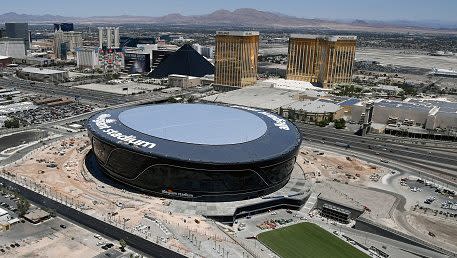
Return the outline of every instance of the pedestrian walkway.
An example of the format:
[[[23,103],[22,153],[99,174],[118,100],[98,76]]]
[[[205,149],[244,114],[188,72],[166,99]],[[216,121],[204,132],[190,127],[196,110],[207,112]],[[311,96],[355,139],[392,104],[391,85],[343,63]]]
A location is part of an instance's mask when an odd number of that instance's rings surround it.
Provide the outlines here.
[[[300,212],[305,214],[309,214],[315,206],[317,202],[318,194],[314,192],[313,192],[308,199],[305,204],[300,211]]]

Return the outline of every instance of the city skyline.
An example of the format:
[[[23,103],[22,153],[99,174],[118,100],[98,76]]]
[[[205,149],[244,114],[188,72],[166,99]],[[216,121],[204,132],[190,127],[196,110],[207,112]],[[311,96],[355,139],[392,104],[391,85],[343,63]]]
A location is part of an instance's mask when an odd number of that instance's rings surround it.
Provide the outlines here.
[[[254,0],[248,3],[238,0],[223,3],[206,0],[191,2],[179,0],[171,0],[163,3],[138,0],[133,4],[126,5],[124,1],[114,0],[108,3],[82,0],[70,8],[65,5],[59,5],[57,0],[45,0],[38,2],[29,2],[26,6],[14,1],[7,0],[2,2],[2,13],[14,12],[22,14],[39,15],[47,14],[78,17],[127,15],[138,16],[148,16],[152,17],[175,13],[186,15],[201,15],[224,9],[232,11],[239,8],[254,8],[259,10],[273,12],[303,18],[319,18],[333,20],[345,20],[355,19],[387,21],[407,20],[412,21],[426,21],[457,22],[454,12],[457,8],[457,2],[449,0],[440,1],[439,6],[435,2],[423,0],[413,1],[408,0],[402,1],[386,0],[381,2],[377,1],[366,1],[362,2],[354,0],[343,1],[330,0],[324,3],[312,1],[304,1],[292,0],[285,4],[281,2]]]
[[[456,257],[457,251],[457,69],[457,0],[364,0],[290,1],[251,0],[213,1],[207,0],[59,1],[55,0],[23,1],[1,0],[0,19],[0,257],[163,257],[215,257],[232,258],[271,257],[292,258],[304,256],[350,258],[383,257]]]

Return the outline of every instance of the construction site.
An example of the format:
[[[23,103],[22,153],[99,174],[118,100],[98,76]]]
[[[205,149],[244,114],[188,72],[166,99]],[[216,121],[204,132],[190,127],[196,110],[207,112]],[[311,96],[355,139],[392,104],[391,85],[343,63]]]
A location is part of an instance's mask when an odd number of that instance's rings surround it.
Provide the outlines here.
[[[252,253],[256,252],[255,247],[244,246],[243,240],[237,237],[240,225],[237,221],[225,225],[208,218],[201,208],[204,204],[156,197],[139,192],[104,175],[89,171],[86,167],[86,155],[91,151],[91,145],[85,133],[77,136],[57,141],[52,144],[40,147],[25,156],[20,160],[4,168],[2,172],[19,182],[94,217],[117,226],[144,238],[185,255],[197,254],[203,256],[213,255],[219,245],[232,257],[241,256],[245,249],[253,248]],[[319,216],[319,212],[330,204],[350,211],[347,226],[353,226],[356,219],[362,217],[383,226],[408,234],[413,230],[417,237],[427,240],[434,244],[456,251],[453,234],[457,229],[454,217],[435,215],[417,207],[421,197],[410,197],[419,193],[412,192],[409,187],[399,184],[405,177],[414,180],[411,175],[403,175],[375,164],[368,163],[349,153],[345,156],[303,146],[300,150],[291,178],[294,183],[292,189],[309,199],[307,204],[302,205],[290,220],[284,220],[287,224],[299,221],[298,217]],[[224,205],[224,211],[245,203],[232,202],[230,206],[226,203],[214,204],[215,209]],[[317,198],[316,203],[307,207],[312,197]],[[207,205],[206,210],[212,210],[213,206]],[[247,224],[251,215],[247,213]],[[433,238],[428,232],[433,232]]]

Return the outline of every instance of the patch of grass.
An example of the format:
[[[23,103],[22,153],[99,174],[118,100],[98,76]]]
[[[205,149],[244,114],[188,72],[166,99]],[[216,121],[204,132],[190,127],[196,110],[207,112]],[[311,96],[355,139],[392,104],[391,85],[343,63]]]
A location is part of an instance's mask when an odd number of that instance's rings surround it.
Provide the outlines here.
[[[370,257],[349,244],[318,226],[310,223],[301,223],[290,226],[262,233],[257,236],[260,241],[283,258],[308,257],[314,257],[318,258],[323,257],[356,258],[363,258]]]

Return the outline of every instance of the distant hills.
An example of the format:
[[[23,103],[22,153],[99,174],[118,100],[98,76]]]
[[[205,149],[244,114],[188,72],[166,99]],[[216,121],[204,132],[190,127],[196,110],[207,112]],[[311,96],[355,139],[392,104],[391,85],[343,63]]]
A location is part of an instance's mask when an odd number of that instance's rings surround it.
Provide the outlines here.
[[[0,15],[0,23],[9,22],[26,22],[38,24],[43,24],[55,22],[71,22],[84,24],[91,23],[109,23],[113,24],[140,23],[186,25],[217,26],[221,25],[246,26],[250,26],[256,28],[279,28],[283,27],[294,28],[313,28],[345,30],[386,30],[395,31],[407,29],[408,30],[446,30],[457,31],[457,24],[449,23],[441,23],[437,21],[420,21],[416,22],[410,21],[388,21],[390,22],[360,20],[360,19],[340,21],[334,21],[326,19],[314,19],[300,18],[277,13],[252,9],[245,8],[232,11],[226,10],[218,10],[208,14],[202,15],[193,15],[187,16],[177,13],[169,14],[159,17],[126,15],[118,16],[69,17],[48,14],[42,15],[35,15],[19,14],[11,12]]]
[[[22,14],[18,14],[14,12],[9,12],[0,15],[0,21],[1,23],[10,22],[37,22],[37,23],[53,21],[62,21],[72,19],[76,19],[78,18],[60,16],[56,15],[51,15],[47,14],[43,15],[34,15]]]

